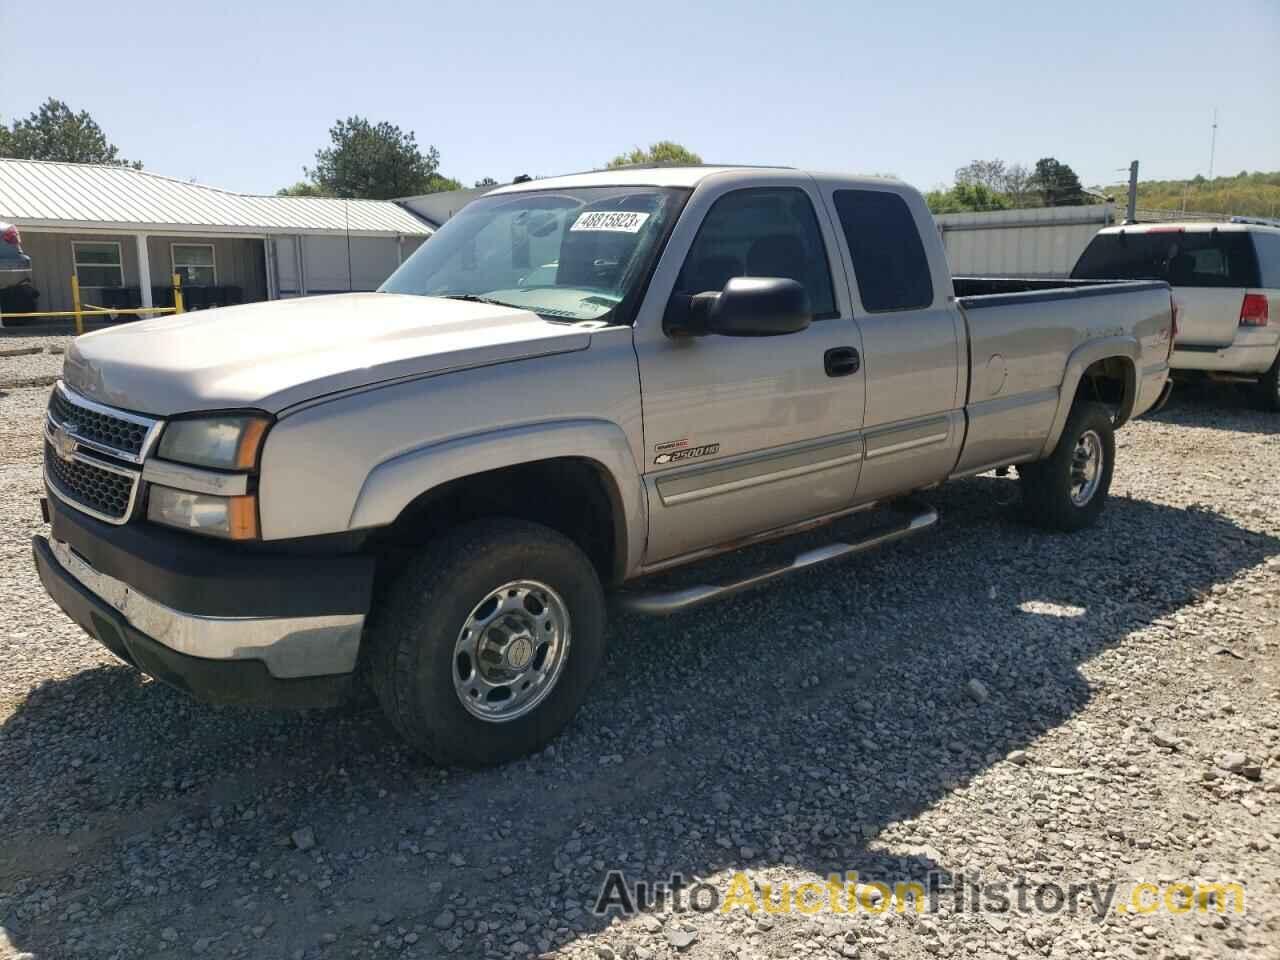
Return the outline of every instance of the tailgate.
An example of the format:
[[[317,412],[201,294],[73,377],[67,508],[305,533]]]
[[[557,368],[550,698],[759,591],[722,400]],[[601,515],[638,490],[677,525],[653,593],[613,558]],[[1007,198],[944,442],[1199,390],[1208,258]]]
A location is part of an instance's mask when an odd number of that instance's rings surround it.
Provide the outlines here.
[[[1245,289],[1222,287],[1192,287],[1178,286],[1173,289],[1174,298],[1179,307],[1177,345],[1202,345],[1229,346],[1236,337]]]

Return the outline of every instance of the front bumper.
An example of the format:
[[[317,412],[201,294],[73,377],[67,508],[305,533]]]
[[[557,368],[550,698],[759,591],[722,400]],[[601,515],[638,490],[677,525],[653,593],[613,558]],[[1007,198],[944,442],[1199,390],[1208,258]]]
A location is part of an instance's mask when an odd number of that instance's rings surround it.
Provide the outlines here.
[[[340,700],[352,683],[372,584],[373,560],[365,555],[287,554],[237,550],[228,544],[210,544],[145,525],[109,526],[50,500],[52,537],[36,537],[32,546],[41,580],[52,598],[80,626],[118,656],[163,681],[207,702],[288,706],[328,705]]]

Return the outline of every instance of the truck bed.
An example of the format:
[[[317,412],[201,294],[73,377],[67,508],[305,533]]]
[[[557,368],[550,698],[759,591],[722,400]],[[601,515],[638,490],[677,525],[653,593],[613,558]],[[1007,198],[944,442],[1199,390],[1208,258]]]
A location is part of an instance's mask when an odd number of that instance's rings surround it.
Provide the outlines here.
[[[1045,294],[1047,299],[1053,299],[1097,295],[1150,289],[1168,285],[1161,281],[1128,281],[1016,278],[982,277],[953,277],[954,293],[966,307],[991,305],[990,298],[1016,294],[1035,293]],[[1085,293],[1083,288],[1095,288],[1094,293]],[[1032,302],[1032,298],[1020,298],[1019,302]]]
[[[1168,284],[1158,281],[1103,283],[1007,278],[954,278],[954,286],[965,321],[968,344],[969,395],[965,406],[969,426],[955,475],[965,475],[1031,458],[1025,437],[1047,435],[1045,452],[1056,442],[1072,397],[1060,394],[1065,375],[1078,379],[1094,358],[1087,353],[1091,342],[1111,340],[1110,353],[1120,350],[1133,362],[1135,396],[1123,418],[1143,413],[1156,402],[1163,384],[1172,329]],[[1045,363],[1045,356],[1063,357],[1063,365]],[[1081,367],[1072,374],[1073,363]]]

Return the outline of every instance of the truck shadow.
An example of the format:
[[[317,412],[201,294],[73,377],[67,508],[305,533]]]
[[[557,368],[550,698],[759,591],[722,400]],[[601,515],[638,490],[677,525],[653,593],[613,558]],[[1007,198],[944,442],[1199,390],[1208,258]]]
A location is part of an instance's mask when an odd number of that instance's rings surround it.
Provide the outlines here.
[[[1252,394],[1252,388],[1245,385],[1204,381],[1177,383],[1166,406],[1160,413],[1147,415],[1144,419],[1173,425],[1221,429],[1235,432],[1280,435],[1280,414],[1260,409]]]
[[[866,881],[920,882],[955,871],[922,836],[906,844],[893,827],[940,803],[1017,749],[1035,755],[1035,742],[1107,690],[1092,687],[1083,666],[1127,637],[1159,649],[1162,619],[1198,604],[1213,587],[1280,553],[1280,542],[1213,513],[1115,496],[1097,529],[1069,536],[1050,536],[1025,526],[1008,500],[1010,482],[978,477],[931,494],[943,518],[936,531],[876,553],[831,565],[720,604],[664,620],[615,616],[608,668],[571,727],[546,753],[493,771],[443,771],[408,754],[371,707],[304,715],[207,708],[111,666],[47,684],[22,702],[0,730],[0,758],[9,780],[0,798],[0,920],[19,952],[58,949],[77,924],[46,893],[78,890],[101,944],[129,941],[145,908],[175,919],[183,943],[227,931],[221,954],[242,943],[250,954],[321,956],[369,945],[402,926],[418,939],[406,956],[503,954],[516,937],[538,953],[607,929],[611,920],[588,912],[610,868],[651,883],[674,874],[709,878],[723,891],[733,870],[776,868],[813,879],[856,869]],[[277,918],[260,939],[243,931],[274,899]],[[286,839],[302,825],[313,830],[317,847],[303,853]],[[796,550],[831,538],[820,531],[774,549]],[[990,693],[980,704],[966,688],[973,678]],[[45,752],[80,764],[40,762]],[[455,925],[432,924],[447,907]]]

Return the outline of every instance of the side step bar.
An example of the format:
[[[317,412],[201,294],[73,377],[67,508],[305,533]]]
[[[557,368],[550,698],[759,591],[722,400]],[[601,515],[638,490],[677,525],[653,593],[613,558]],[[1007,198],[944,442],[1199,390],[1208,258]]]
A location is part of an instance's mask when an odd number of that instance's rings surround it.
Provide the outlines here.
[[[702,585],[667,591],[624,593],[618,598],[622,608],[631,612],[655,615],[672,614],[764,584],[789,574],[834,560],[880,547],[916,534],[934,525],[938,519],[938,513],[932,506],[911,500],[902,506],[918,511],[905,522],[870,534],[865,538],[853,543],[836,542],[800,553],[787,565],[770,568],[738,581],[719,585]]]

